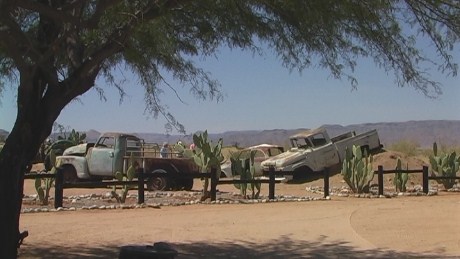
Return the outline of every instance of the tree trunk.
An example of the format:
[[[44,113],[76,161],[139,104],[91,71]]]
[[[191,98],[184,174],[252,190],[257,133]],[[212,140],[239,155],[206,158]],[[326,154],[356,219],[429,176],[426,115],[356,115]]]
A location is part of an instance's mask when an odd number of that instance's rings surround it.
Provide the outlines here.
[[[0,211],[0,235],[0,258],[15,258],[17,255],[17,249],[19,238],[19,221],[22,202],[24,177],[24,173],[30,169],[29,160],[25,157],[29,157],[34,152],[28,149],[21,138],[21,134],[12,132],[8,138],[0,156],[0,172],[2,181],[0,181],[0,204],[2,204],[2,208]]]
[[[47,96],[42,96],[36,92],[42,85],[44,81],[35,73],[31,73],[27,76],[21,75],[21,81],[18,91],[18,113],[15,124],[5,143],[0,155],[0,203],[3,207],[0,211],[0,250],[0,258],[16,258],[17,252],[20,229],[19,228],[20,214],[22,203],[24,178],[24,174],[31,170],[31,162],[38,152],[41,145],[46,138],[50,135],[54,121],[58,116],[61,110],[59,106],[53,106],[44,100]]]

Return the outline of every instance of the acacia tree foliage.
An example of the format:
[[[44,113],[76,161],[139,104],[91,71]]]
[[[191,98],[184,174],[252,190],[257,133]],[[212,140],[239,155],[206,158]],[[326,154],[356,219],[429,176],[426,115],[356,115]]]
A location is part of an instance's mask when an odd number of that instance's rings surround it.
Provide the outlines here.
[[[0,227],[0,257],[8,258],[16,256],[24,172],[30,171],[30,163],[42,143],[51,132],[53,124],[63,108],[73,100],[93,88],[103,94],[104,87],[95,85],[97,77],[103,77],[124,96],[123,84],[114,80],[112,72],[115,68],[129,70],[138,76],[145,91],[146,111],[156,116],[161,115],[168,119],[168,129],[184,130],[160,101],[160,95],[165,88],[172,88],[163,78],[162,71],[168,71],[199,99],[221,98],[220,84],[189,60],[192,56],[210,56],[221,46],[251,50],[257,53],[263,53],[261,46],[267,46],[274,51],[284,66],[290,69],[302,70],[313,65],[328,69],[335,78],[349,78],[353,87],[357,86],[352,74],[357,58],[368,57],[385,70],[394,72],[398,86],[410,85],[430,97],[441,93],[440,86],[431,80],[424,70],[428,64],[446,73],[457,74],[457,65],[453,63],[451,54],[459,36],[459,2],[454,0],[408,1],[379,0],[367,1],[314,0],[310,1],[258,0],[199,1],[173,0],[78,0],[0,0],[0,71],[2,86],[8,85],[17,90],[17,119],[0,155],[0,201],[2,205]],[[438,56],[427,58],[415,41],[421,37],[431,40]]]

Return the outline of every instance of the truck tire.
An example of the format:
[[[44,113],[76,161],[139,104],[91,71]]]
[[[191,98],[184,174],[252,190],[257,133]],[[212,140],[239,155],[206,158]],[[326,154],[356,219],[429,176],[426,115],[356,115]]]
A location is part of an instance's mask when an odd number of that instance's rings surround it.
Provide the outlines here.
[[[172,185],[171,183],[171,179],[169,179],[166,175],[168,173],[163,169],[157,169],[152,172],[154,173],[160,173],[164,174],[165,176],[157,176],[149,177],[147,181],[147,190],[150,191],[166,191],[170,189]]]
[[[64,165],[62,168],[63,177],[64,183],[74,183],[78,181],[78,179],[76,171],[74,167],[69,165]]]

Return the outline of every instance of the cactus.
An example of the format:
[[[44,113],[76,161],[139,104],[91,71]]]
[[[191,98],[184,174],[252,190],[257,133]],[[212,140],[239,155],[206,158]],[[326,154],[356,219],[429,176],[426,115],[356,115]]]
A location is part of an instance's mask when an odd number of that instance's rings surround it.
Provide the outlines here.
[[[436,145],[436,141],[433,145],[433,155],[429,156],[431,167],[432,173],[436,171],[436,175],[452,177],[455,177],[457,172],[459,171],[460,157],[455,151],[448,153],[440,154],[438,157],[437,143]],[[438,179],[437,182],[443,184],[444,188],[449,189],[453,187],[455,183],[455,179]]]
[[[49,201],[49,194],[50,190],[54,185],[55,178],[36,178],[35,181],[35,188],[37,192],[39,200],[40,201],[42,205],[48,205]],[[53,165],[53,166],[50,171],[50,173],[56,174],[56,155],[54,150],[51,150],[49,156],[51,165]]]
[[[126,174],[121,173],[123,172],[117,171],[115,174],[115,178],[119,181],[131,181],[134,179],[135,175],[135,171],[134,160],[133,155],[131,155],[128,170],[127,168]],[[121,194],[118,194],[116,190],[117,190],[117,186],[113,186],[112,189],[111,193],[114,198],[120,203],[125,203],[128,192],[131,188],[130,189],[130,185],[126,184],[121,187]]]
[[[235,175],[239,175],[239,180],[252,180],[256,179],[255,174],[255,165],[254,167],[255,159],[255,155],[256,151],[249,151],[249,157],[245,157],[246,152],[239,152],[232,154],[230,158],[231,162],[232,174]],[[241,195],[248,199],[247,190],[251,190],[252,194],[251,198],[256,199],[260,196],[261,184],[259,183],[249,183],[251,184],[244,183],[234,184],[236,188],[240,190]]]
[[[200,172],[205,173],[210,172],[211,168],[215,168],[216,170],[217,178],[219,178],[221,173],[220,168],[220,164],[224,159],[221,152],[222,150],[223,141],[221,137],[215,146],[212,145],[212,141],[209,141],[207,131],[205,131],[201,134],[193,134],[193,140],[195,145],[195,149],[193,151],[193,158],[195,163],[200,167]],[[209,179],[204,177],[203,184],[203,194],[202,199],[206,199],[209,195],[208,189],[209,183]]]
[[[256,179],[255,175],[255,171],[254,160],[256,151],[253,150],[249,152],[238,152],[234,154],[229,158],[232,164],[232,175],[240,175],[240,180],[252,180]],[[260,183],[249,183],[251,184],[243,183],[235,184],[235,187],[240,190],[241,195],[248,199],[247,190],[251,190],[252,194],[251,198],[255,199],[259,198],[261,185]]]
[[[364,151],[364,157],[361,148],[362,147],[353,145],[352,150],[350,150],[347,146],[346,151],[346,155],[342,165],[342,169],[341,173],[344,179],[352,190],[353,192],[358,193],[368,192],[370,183],[374,176],[374,172],[372,166],[373,159],[372,155],[368,156],[367,151]]]
[[[397,164],[395,170],[396,171],[395,173],[394,182],[396,191],[405,192],[406,190],[406,184],[408,180],[408,174],[407,172],[403,172],[402,167],[402,163],[400,158],[397,159]],[[408,164],[406,167],[406,170],[408,170]]]

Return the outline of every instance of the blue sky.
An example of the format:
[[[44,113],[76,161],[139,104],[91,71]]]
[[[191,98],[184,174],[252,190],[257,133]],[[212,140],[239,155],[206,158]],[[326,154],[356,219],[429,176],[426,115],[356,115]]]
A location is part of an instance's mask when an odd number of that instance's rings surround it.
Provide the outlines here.
[[[361,60],[354,74],[359,84],[357,90],[353,90],[346,79],[338,80],[332,78],[326,70],[311,68],[299,74],[296,70],[291,73],[272,55],[254,56],[250,52],[233,51],[223,48],[217,55],[217,59],[213,57],[205,60],[196,60],[197,65],[208,71],[221,83],[224,96],[223,102],[209,101],[199,101],[177,82],[173,81],[168,82],[177,89],[180,96],[185,103],[181,103],[171,91],[165,91],[162,101],[186,128],[187,133],[193,133],[199,130],[207,130],[211,133],[240,130],[289,129],[318,127],[324,124],[337,124],[344,125],[380,122],[399,122],[413,120],[460,120],[460,90],[458,77],[451,78],[431,70],[432,79],[442,83],[443,94],[436,99],[430,99],[411,87],[400,88],[396,86],[392,72],[388,74],[367,60]],[[63,110],[57,122],[71,129],[82,131],[93,129],[101,132],[108,131],[117,131],[133,133],[164,133],[165,120],[161,117],[154,119],[151,115],[143,113],[145,108],[143,90],[136,80],[131,78],[125,85],[127,96],[120,105],[118,92],[114,87],[105,87],[103,79],[98,81],[98,85],[104,89],[108,101],[101,101],[96,91],[91,90]],[[8,87],[1,98],[0,128],[9,131],[13,128],[16,115],[15,93]],[[126,75],[127,71],[119,71]]]

